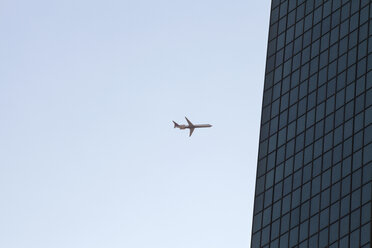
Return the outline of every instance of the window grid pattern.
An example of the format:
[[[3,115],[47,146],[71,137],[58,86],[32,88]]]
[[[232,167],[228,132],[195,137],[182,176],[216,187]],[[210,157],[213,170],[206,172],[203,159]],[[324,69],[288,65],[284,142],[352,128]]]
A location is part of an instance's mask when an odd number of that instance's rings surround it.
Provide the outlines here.
[[[369,0],[272,0],[261,123],[251,247],[371,247],[372,164],[372,5]]]

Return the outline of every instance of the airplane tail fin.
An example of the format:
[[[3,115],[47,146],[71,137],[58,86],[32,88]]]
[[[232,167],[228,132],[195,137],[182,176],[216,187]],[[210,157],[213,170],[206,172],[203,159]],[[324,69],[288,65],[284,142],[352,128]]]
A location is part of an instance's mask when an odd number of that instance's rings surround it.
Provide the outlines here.
[[[175,128],[180,126],[174,121],[173,120],[174,125],[174,129]]]

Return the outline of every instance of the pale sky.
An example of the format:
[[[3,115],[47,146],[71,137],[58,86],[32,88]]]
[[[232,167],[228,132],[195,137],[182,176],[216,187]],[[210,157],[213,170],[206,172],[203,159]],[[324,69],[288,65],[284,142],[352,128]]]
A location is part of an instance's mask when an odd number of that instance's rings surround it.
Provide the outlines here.
[[[270,7],[270,1],[236,0],[190,0],[186,1],[170,0],[65,0],[61,1],[39,0],[0,0],[0,247],[13,248],[102,248],[202,248],[249,247],[250,243],[261,107]],[[194,123],[211,123],[213,128],[196,130],[190,139],[187,131],[174,129],[172,120],[185,124],[185,115]]]

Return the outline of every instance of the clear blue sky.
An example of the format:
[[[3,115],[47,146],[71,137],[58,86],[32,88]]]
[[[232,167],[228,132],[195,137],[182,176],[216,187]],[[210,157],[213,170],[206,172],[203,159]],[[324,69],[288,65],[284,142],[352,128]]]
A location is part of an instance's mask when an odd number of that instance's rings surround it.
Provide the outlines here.
[[[261,106],[269,17],[270,1],[174,0],[113,0],[105,1],[77,0],[51,1],[1,0],[0,8],[0,247],[13,248],[66,248],[126,247],[131,248],[204,248],[249,247],[250,240]],[[184,115],[195,123],[210,123],[214,127],[210,129],[196,130],[190,139],[187,131],[173,129],[172,119],[184,124]]]

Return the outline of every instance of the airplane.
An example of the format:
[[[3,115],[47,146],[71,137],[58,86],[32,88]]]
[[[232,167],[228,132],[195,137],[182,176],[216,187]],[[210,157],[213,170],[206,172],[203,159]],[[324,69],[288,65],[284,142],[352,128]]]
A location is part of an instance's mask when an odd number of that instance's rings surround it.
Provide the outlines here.
[[[188,123],[188,125],[181,125],[177,124],[174,120],[173,122],[174,124],[174,128],[185,129],[190,129],[189,137],[191,136],[195,128],[208,128],[213,126],[209,124],[199,124],[195,125],[188,120],[186,116],[185,118]]]

